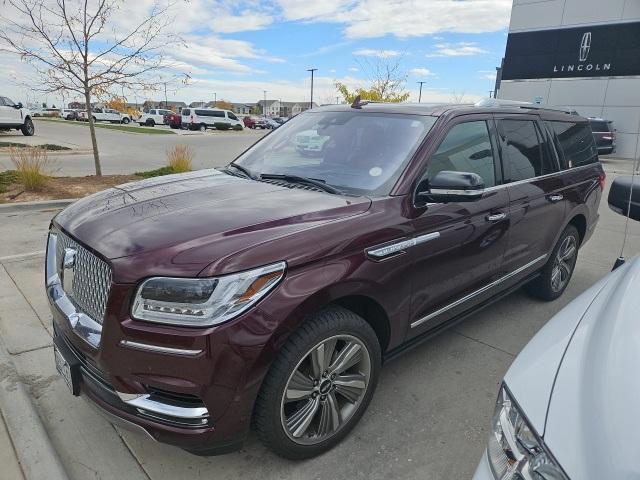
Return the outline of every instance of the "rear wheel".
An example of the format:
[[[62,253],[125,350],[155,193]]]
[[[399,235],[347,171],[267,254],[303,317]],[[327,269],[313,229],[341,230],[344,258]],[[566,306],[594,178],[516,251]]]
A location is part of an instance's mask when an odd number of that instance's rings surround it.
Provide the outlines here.
[[[30,119],[32,118],[26,118],[21,130],[24,136],[33,136],[35,131],[34,125],[32,120]]]
[[[204,132],[205,132],[207,128],[206,123],[205,125],[204,123],[199,125],[199,131]]]
[[[124,117],[122,120],[123,125],[124,124],[128,124],[130,123],[130,119],[128,117]]]
[[[577,259],[578,251],[580,240],[580,236],[576,228],[572,225],[568,225],[562,233],[547,263],[540,272],[540,276],[528,284],[526,287],[527,292],[538,298],[549,301],[554,300],[561,296],[568,285],[573,273]]]
[[[150,127],[154,127],[155,125],[155,121],[152,119],[147,119],[147,121],[145,123],[146,126]]]
[[[342,440],[357,423],[369,404],[377,383],[381,362],[381,349],[375,333],[366,321],[351,311],[336,306],[328,308],[312,316],[295,332],[291,335],[266,377],[255,407],[254,425],[261,440],[276,453],[289,459],[302,459],[317,455],[330,449]]]

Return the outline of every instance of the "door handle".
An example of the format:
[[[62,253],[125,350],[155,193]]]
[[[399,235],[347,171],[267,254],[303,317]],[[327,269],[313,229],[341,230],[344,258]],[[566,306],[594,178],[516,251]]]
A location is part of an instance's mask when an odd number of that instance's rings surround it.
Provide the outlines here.
[[[555,195],[551,195],[547,198],[552,202],[556,202],[560,201],[564,199],[564,196],[561,194],[553,194]]]
[[[490,214],[486,216],[486,220],[490,222],[497,222],[502,220],[506,218],[506,214],[504,213],[497,213],[493,214]]]

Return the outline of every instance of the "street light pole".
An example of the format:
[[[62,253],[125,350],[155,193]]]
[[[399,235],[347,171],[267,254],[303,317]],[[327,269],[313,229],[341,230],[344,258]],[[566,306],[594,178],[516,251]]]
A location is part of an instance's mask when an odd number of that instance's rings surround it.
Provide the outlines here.
[[[217,108],[217,94],[218,93],[214,92],[214,108]]]
[[[165,109],[168,108],[167,91],[167,83],[165,80],[164,85],[164,90],[165,102],[165,106],[164,104]]]
[[[264,90],[264,98],[263,113],[263,117],[266,118],[267,100],[267,92],[268,91]]]
[[[317,68],[310,68],[312,69],[307,69],[307,71],[311,72],[311,89],[310,100],[309,109],[312,109],[313,107],[313,97],[314,77],[314,72],[318,70]]]
[[[424,81],[420,81],[416,83],[418,83],[420,84],[419,97],[419,103],[421,103],[422,88],[424,83],[427,83]]]

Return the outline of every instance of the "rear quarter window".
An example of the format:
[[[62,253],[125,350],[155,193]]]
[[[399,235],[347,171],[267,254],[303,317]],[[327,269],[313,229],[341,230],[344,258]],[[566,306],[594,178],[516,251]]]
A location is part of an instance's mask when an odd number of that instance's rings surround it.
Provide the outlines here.
[[[609,123],[604,121],[590,121],[590,124],[593,132],[610,132],[611,130]]]
[[[586,122],[581,123],[577,122],[552,121],[547,123],[556,138],[556,145],[559,150],[561,166],[565,169],[596,163],[598,160],[596,146],[593,137],[591,126]]]

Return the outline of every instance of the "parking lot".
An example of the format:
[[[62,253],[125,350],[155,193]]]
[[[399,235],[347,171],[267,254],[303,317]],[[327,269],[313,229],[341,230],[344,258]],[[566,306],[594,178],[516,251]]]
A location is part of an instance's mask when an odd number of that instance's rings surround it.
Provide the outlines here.
[[[593,237],[580,253],[575,273],[567,291],[559,300],[549,303],[533,300],[520,290],[386,365],[372,403],[361,422],[339,448],[317,458],[297,463],[280,459],[267,450],[251,435],[241,451],[220,457],[197,457],[173,447],[152,442],[149,438],[117,429],[101,417],[85,399],[72,397],[63,381],[55,372],[51,342],[51,321],[42,286],[45,237],[49,220],[58,210],[0,210],[0,335],[16,366],[22,382],[26,385],[53,445],[71,478],[132,479],[240,478],[249,479],[346,478],[384,479],[388,478],[453,479],[470,478],[483,451],[498,384],[514,357],[551,316],[610,270],[623,241],[624,219],[607,208],[606,193],[600,208],[600,221]],[[217,146],[227,155],[256,139],[253,132],[236,136],[190,137],[201,161]],[[119,153],[131,147],[142,136],[99,130],[99,139],[105,140],[112,135],[131,143],[129,147],[112,143]],[[630,171],[630,162],[608,160],[605,165],[608,185],[616,175]],[[631,224],[626,252],[629,256],[640,252],[640,224]],[[45,137],[59,128],[86,133],[80,126],[41,125],[40,134]],[[169,142],[181,140],[170,135],[153,136],[159,156]],[[111,151],[105,155],[105,170],[111,167],[117,156]],[[70,133],[67,141],[85,145]],[[148,154],[143,162],[153,162]]]
[[[266,130],[220,131],[194,132],[170,129],[164,126],[143,127],[150,130],[149,134],[97,128],[96,133],[104,174],[128,174],[165,166],[167,149],[177,144],[187,144],[195,151],[194,168],[198,169],[215,167],[227,164],[264,134]],[[68,147],[73,150],[49,154],[55,160],[56,176],[76,176],[91,175],[95,173],[88,126],[80,122],[40,120],[36,119],[35,124],[36,132],[33,137],[24,137],[18,130],[0,134],[0,141],[39,144],[49,143]],[[8,167],[9,159],[0,153],[0,166]],[[158,130],[165,130],[174,134],[152,134]]]

